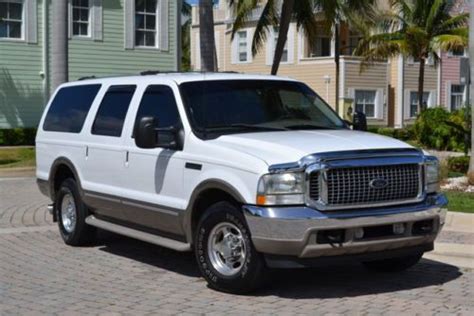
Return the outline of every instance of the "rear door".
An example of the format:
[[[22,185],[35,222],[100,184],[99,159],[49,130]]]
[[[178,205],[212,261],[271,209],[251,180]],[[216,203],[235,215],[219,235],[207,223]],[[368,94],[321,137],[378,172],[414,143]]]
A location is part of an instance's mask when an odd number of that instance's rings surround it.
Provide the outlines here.
[[[124,164],[126,157],[126,151],[124,148],[124,138],[123,134],[124,124],[130,104],[133,100],[137,86],[135,85],[111,85],[107,89],[100,103],[93,119],[88,126],[87,137],[88,140],[84,155],[84,182],[85,200],[88,205],[94,208],[97,215],[107,218],[124,220],[126,219],[121,208],[120,198],[122,193]]]

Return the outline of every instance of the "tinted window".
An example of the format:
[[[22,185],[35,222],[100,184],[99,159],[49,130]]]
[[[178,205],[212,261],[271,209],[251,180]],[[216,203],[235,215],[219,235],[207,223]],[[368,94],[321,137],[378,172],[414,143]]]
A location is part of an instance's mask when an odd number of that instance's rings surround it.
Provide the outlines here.
[[[180,89],[185,107],[189,115],[193,129],[205,138],[217,136],[228,133],[253,132],[273,129],[278,130],[334,129],[345,128],[344,124],[333,110],[313,91],[303,83],[271,80],[223,80],[219,81],[205,81],[182,83]]]
[[[157,118],[157,127],[164,127],[177,126],[180,121],[180,117],[178,111],[177,106],[173,92],[171,88],[167,86],[149,86],[146,90],[143,96],[137,113],[136,125],[142,117],[152,117]]]
[[[59,90],[51,104],[44,122],[43,129],[46,131],[80,133],[89,110],[101,86],[102,85],[83,85],[81,86],[66,87]]]
[[[124,122],[130,103],[136,89],[136,86],[113,86],[108,89],[101,103],[92,128],[92,134],[98,135],[120,137],[122,132]]]

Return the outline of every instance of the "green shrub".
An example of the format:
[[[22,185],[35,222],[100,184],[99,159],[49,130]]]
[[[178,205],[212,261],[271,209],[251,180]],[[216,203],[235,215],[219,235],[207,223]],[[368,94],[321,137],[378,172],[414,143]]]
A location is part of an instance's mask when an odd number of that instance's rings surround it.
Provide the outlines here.
[[[464,151],[465,145],[465,131],[468,129],[464,110],[462,110],[450,113],[441,107],[432,108],[424,110],[417,119],[413,127],[414,138],[422,145],[428,148],[440,150],[445,150]]]
[[[467,173],[469,166],[470,157],[466,156],[461,156],[459,157],[452,157],[448,158],[448,167],[450,172],[455,172],[465,174]]]
[[[382,127],[384,128],[379,128],[377,132],[378,134],[390,137],[396,137],[396,130],[394,128]]]
[[[8,146],[29,145],[34,145],[35,143],[36,132],[36,128],[15,128],[13,129],[0,129],[0,146]]]

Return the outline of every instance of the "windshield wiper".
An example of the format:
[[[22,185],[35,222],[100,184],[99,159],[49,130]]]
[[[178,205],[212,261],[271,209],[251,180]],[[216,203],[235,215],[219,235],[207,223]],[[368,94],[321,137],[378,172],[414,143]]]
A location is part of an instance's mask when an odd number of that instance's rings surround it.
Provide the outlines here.
[[[283,131],[288,130],[288,128],[282,127],[275,127],[256,125],[240,123],[235,123],[237,124],[223,125],[219,125],[206,127],[206,130],[220,129],[237,128],[253,130],[270,131]]]
[[[296,125],[292,125],[286,126],[284,127],[290,130],[322,130],[327,129],[332,130],[339,129],[336,127],[324,126],[313,124],[294,124]]]

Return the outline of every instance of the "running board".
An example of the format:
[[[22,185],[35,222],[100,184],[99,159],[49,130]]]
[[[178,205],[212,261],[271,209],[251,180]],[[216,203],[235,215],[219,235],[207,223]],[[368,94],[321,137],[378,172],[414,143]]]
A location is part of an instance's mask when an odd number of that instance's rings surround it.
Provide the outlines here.
[[[126,227],[119,225],[106,221],[99,219],[92,215],[90,215],[85,220],[87,224],[104,230],[113,232],[122,235],[136,239],[182,252],[188,251],[192,250],[190,244],[181,242],[167,238],[144,232]]]

